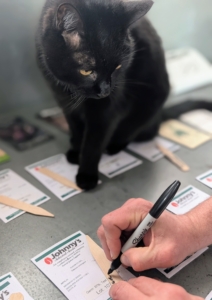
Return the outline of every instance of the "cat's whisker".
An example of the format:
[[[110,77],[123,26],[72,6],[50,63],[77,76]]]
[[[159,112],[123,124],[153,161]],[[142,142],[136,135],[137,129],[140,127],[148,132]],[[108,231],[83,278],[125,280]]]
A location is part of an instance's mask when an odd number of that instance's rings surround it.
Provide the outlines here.
[[[134,56],[134,54],[145,51],[147,49],[145,48],[140,48],[140,49],[132,51],[131,50],[130,56]]]
[[[140,85],[152,87],[152,85],[148,83],[135,81],[132,79],[126,79],[122,81],[118,81],[117,84],[121,84],[119,83],[124,84],[125,84],[132,85],[130,84]]]
[[[82,97],[77,94],[74,95],[73,93],[72,95],[70,95],[65,98],[63,98],[62,103],[62,105],[66,110],[72,108],[77,102],[80,98],[80,97]]]
[[[131,53],[133,54],[139,52],[144,51],[148,48],[145,47],[143,47],[137,50],[132,51]]]
[[[84,96],[80,96],[80,97],[76,103],[71,107],[72,110],[76,110],[74,109],[78,108],[78,106],[80,106],[85,99],[85,97]]]
[[[116,88],[118,88],[118,86],[116,84],[113,89],[111,91],[110,96],[112,96],[113,95]]]
[[[122,62],[129,61],[129,57],[134,55],[136,53],[141,52],[146,50],[147,49],[143,47],[137,50],[132,51],[131,53],[127,55],[122,57]]]
[[[113,92],[114,92],[114,89],[112,93],[111,91],[111,93],[110,96],[113,103],[115,98],[114,94]]]
[[[129,57],[126,57],[126,59],[122,59],[122,63],[127,62],[129,62]]]

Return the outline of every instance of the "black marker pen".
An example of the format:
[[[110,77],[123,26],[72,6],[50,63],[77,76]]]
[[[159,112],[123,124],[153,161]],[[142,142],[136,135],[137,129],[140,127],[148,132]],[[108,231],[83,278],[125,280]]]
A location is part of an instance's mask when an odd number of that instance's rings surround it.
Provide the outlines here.
[[[174,181],[164,192],[157,201],[154,205],[150,211],[127,241],[123,246],[119,255],[112,263],[110,268],[108,272],[108,275],[118,268],[121,264],[120,258],[124,252],[131,248],[134,248],[143,238],[147,232],[152,226],[166,208],[172,200],[177,192],[181,184],[179,181]]]

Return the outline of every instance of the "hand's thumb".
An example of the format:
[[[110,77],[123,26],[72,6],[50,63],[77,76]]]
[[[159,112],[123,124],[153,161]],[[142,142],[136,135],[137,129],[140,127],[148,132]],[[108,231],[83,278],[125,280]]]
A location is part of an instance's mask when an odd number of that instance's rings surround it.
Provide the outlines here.
[[[121,257],[121,260],[122,264],[128,267],[132,267],[135,271],[142,271],[156,267],[157,263],[154,258],[154,252],[152,248],[151,250],[151,252],[149,247],[142,247],[138,248],[135,248],[127,250]]]

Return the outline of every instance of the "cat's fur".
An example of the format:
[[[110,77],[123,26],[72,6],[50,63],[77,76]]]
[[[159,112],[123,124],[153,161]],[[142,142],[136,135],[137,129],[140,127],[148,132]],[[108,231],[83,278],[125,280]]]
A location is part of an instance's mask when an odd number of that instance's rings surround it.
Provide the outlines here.
[[[148,0],[133,1],[115,0],[66,0],[66,4],[61,5],[65,0],[47,0],[41,16],[37,39],[37,53],[39,64],[50,84],[59,103],[63,109],[71,129],[71,148],[67,154],[68,160],[73,163],[79,163],[79,171],[76,179],[78,186],[84,189],[90,189],[96,186],[98,179],[98,165],[101,155],[105,151],[111,154],[115,154],[124,148],[132,141],[143,141],[153,138],[157,133],[161,118],[162,107],[169,92],[169,83],[165,65],[164,55],[160,39],[149,21],[143,17],[152,5],[152,1]],[[92,74],[84,77],[80,73],[80,69],[87,70],[94,70]],[[116,70],[119,65],[123,66]]]

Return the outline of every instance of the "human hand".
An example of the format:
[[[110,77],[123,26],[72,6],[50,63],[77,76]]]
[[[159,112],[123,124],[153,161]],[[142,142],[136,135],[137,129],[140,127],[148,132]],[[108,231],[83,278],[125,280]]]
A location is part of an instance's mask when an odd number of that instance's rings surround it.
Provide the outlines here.
[[[138,278],[129,280],[128,282],[122,281],[113,285],[110,290],[110,297],[114,300],[154,300],[162,299],[165,300],[203,300],[203,298],[189,294],[181,287],[173,284],[165,283],[152,279],[145,277],[140,277]]]
[[[133,248],[128,250],[122,255],[121,260],[122,264],[126,266],[131,266],[136,271],[141,271],[152,268],[164,268],[171,267],[183,261],[186,257],[194,252],[193,246],[195,242],[192,240],[191,227],[188,217],[185,215],[177,216],[172,214],[165,210],[160,217],[148,232],[143,239],[145,247]],[[130,199],[120,208],[108,214],[102,218],[102,223],[97,232],[103,248],[108,259],[111,260],[115,259],[119,255],[121,248],[121,242],[120,238],[123,233],[131,233],[145,217],[150,210],[153,204],[143,199]]]

